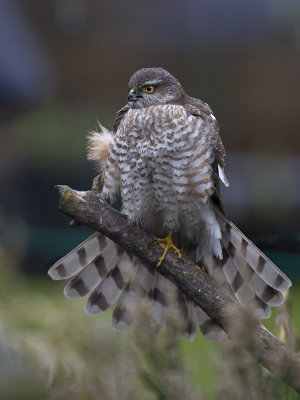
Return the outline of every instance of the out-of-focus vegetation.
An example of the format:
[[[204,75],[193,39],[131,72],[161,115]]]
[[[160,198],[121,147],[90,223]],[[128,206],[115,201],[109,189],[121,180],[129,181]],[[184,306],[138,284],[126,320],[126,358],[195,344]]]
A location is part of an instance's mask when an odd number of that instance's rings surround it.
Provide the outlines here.
[[[146,312],[142,311],[140,318],[141,323],[121,333],[113,332],[110,327],[110,311],[98,317],[87,316],[83,310],[85,299],[78,301],[72,301],[65,299],[62,293],[63,286],[62,282],[53,282],[47,277],[23,277],[17,266],[17,259],[2,252],[0,261],[3,266],[1,273],[0,296],[0,371],[7,371],[0,375],[0,399],[76,399],[80,400],[89,399],[154,399],[229,399],[298,399],[297,395],[283,383],[275,379],[236,343],[229,340],[225,337],[221,344],[206,342],[199,332],[194,343],[176,339],[174,332],[163,330],[156,339],[152,335]],[[291,291],[292,299],[292,309],[291,316],[295,330],[300,330],[300,318],[297,310],[300,304],[300,284],[295,284]],[[267,327],[274,331],[276,313],[273,309],[272,318],[266,322]]]
[[[95,174],[85,155],[86,133],[97,126],[97,119],[108,128],[112,126],[115,113],[126,103],[128,81],[132,73],[142,67],[164,67],[176,76],[189,94],[210,104],[221,126],[221,136],[227,151],[226,170],[230,183],[223,195],[225,205],[234,222],[255,242],[259,233],[264,235],[257,242],[291,278],[297,277],[299,261],[299,222],[300,120],[299,107],[300,77],[299,54],[300,10],[298,2],[291,0],[280,1],[256,0],[249,2],[218,0],[210,2],[200,0],[135,2],[74,0],[56,0],[51,2],[12,0],[0,3],[0,119],[0,184],[1,188],[0,211],[0,399],[12,399],[150,399],[202,398],[209,399],[294,399],[296,395],[274,380],[245,353],[235,348],[226,339],[221,345],[205,342],[199,333],[193,343],[160,335],[157,341],[134,328],[121,334],[112,332],[109,326],[109,312],[95,319],[83,313],[83,301],[67,301],[62,294],[62,284],[33,274],[38,271],[44,273],[50,265],[84,238],[89,232],[67,230],[69,219],[58,212],[54,184],[67,184],[78,190],[90,189]],[[296,331],[300,332],[300,284],[294,283],[292,290],[292,320]],[[274,311],[272,318],[265,322],[268,328],[274,330],[275,315]]]

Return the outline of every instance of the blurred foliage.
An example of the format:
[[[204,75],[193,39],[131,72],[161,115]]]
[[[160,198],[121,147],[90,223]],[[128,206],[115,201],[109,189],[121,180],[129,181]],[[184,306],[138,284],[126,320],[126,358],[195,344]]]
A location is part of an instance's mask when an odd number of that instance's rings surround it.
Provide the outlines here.
[[[77,400],[94,399],[116,400],[121,399],[169,400],[174,399],[242,399],[298,399],[297,395],[283,383],[274,378],[238,345],[225,337],[221,344],[206,342],[199,332],[194,343],[176,339],[175,330],[163,330],[156,339],[151,334],[150,320],[145,310],[141,308],[140,323],[121,333],[113,332],[109,326],[110,312],[95,318],[86,315],[83,311],[85,299],[72,302],[62,296],[62,282],[52,282],[49,278],[25,277],[18,269],[19,257],[7,254],[2,250],[1,254],[2,276],[0,287],[0,372],[5,369],[10,375],[0,375],[0,398],[11,399],[73,399]],[[292,291],[292,300],[284,311],[291,315],[293,323],[300,330],[300,317],[296,307],[300,302],[300,285],[296,284]],[[276,312],[265,324],[269,329],[274,327]],[[277,318],[277,329],[281,330],[280,325],[287,319]]]
[[[20,4],[26,11],[28,23],[42,43],[37,52],[45,51],[45,62],[58,80],[55,86],[50,78],[43,105],[34,110],[30,101],[21,114],[19,107],[8,112],[14,118],[1,120],[0,183],[2,188],[0,210],[1,247],[0,316],[0,397],[5,399],[149,399],[190,398],[221,399],[295,399],[295,394],[273,378],[249,356],[226,339],[220,345],[206,342],[199,333],[193,343],[175,339],[172,333],[163,331],[156,340],[147,333],[147,323],[120,334],[111,331],[109,324],[110,312],[98,318],[89,317],[83,313],[83,301],[71,302],[63,297],[61,283],[22,274],[20,266],[25,252],[40,258],[35,265],[45,267],[51,258],[62,255],[75,236],[80,241],[81,232],[72,234],[46,229],[50,226],[67,226],[66,218],[57,213],[57,197],[53,184],[65,183],[77,189],[89,189],[94,175],[93,167],[86,161],[85,147],[87,130],[97,128],[97,118],[105,127],[111,127],[117,110],[126,103],[128,79],[135,70],[149,66],[162,66],[178,77],[189,94],[207,101],[212,107],[222,127],[221,134],[228,151],[246,153],[273,153],[276,157],[269,167],[257,162],[253,182],[250,175],[241,171],[241,163],[233,160],[232,169],[239,172],[231,186],[228,203],[240,195],[251,199],[256,192],[260,204],[251,201],[251,208],[238,211],[235,202],[231,209],[248,230],[252,231],[255,223],[263,232],[297,231],[299,224],[298,178],[299,154],[299,7],[294,0],[285,2],[257,1],[246,4],[222,2],[174,1],[135,2],[133,8],[124,2],[106,2],[79,0],[57,0],[50,2],[29,0]],[[28,64],[15,57],[16,65],[9,71],[35,71],[33,59],[26,45],[26,35],[13,12],[6,22],[12,24],[12,36],[5,34],[5,48],[27,56]],[[279,333],[286,330],[286,317],[291,315],[295,330],[300,331],[300,286],[297,282],[292,289],[291,307],[277,318],[276,328]],[[280,218],[278,208],[264,207],[266,190],[276,202],[279,198],[277,189],[281,190],[284,199],[297,199],[285,205]],[[286,253],[277,261],[280,266],[288,267],[300,264],[298,254]],[[281,250],[297,251],[299,240],[291,247],[290,236]],[[156,11],[153,23],[145,23],[145,15],[152,15],[154,6]],[[281,244],[275,241],[269,248],[273,257]],[[270,329],[274,329],[275,315],[273,311],[273,316],[264,324]],[[287,162],[279,163],[278,154],[287,154]],[[243,36],[244,27],[248,29],[249,37]],[[36,88],[29,82],[30,94]],[[229,153],[227,171],[233,155]],[[28,260],[32,270],[33,257]]]
[[[3,218],[4,225],[12,226],[11,219],[18,217],[25,225],[50,226],[68,225],[57,210],[57,193],[53,188],[55,184],[68,184],[79,189],[87,189],[91,187],[93,178],[96,174],[94,166],[86,160],[86,136],[89,130],[98,129],[98,120],[109,128],[112,124],[115,113],[107,108],[103,107],[96,103],[76,104],[67,104],[56,101],[25,113],[11,120],[1,124],[0,169],[0,185],[6,189],[1,192],[0,205],[0,226]]]
[[[56,167],[58,162],[63,164],[66,161],[72,163],[82,163],[86,157],[84,149],[86,145],[86,136],[89,130],[98,129],[97,118],[105,126],[110,127],[114,118],[115,113],[112,109],[108,109],[96,103],[90,103],[82,105],[70,104],[63,103],[56,101],[47,104],[18,117],[2,126],[2,134],[6,133],[4,138],[10,151],[17,150],[20,156],[25,159],[44,167]],[[14,148],[17,141],[18,149]]]

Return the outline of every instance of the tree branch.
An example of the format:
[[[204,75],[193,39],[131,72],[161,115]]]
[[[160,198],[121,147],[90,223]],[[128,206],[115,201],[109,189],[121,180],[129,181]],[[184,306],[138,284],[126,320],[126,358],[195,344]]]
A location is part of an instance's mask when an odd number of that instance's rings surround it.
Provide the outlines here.
[[[228,333],[230,338],[240,340],[243,346],[247,351],[258,359],[261,364],[300,394],[300,357],[292,352],[288,347],[271,333],[257,320],[253,318],[234,300],[204,271],[188,259],[185,255],[179,260],[173,251],[169,251],[163,263],[158,269],[161,274],[171,281],[207,313],[224,331]],[[98,231],[134,254],[153,268],[157,267],[158,258],[162,255],[162,247],[153,242],[154,237],[139,228],[128,224],[127,218],[104,202],[97,191],[77,192],[66,186],[56,186],[60,195],[60,210],[75,219],[76,224],[87,226]],[[243,340],[238,336],[241,331],[234,326],[232,315],[236,316],[239,321],[243,320],[248,322],[252,319],[251,340]]]

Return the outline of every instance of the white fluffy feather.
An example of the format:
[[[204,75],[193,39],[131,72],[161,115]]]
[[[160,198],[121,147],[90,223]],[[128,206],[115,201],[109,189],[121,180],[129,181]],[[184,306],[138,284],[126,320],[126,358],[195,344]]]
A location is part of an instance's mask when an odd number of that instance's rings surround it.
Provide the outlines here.
[[[87,152],[87,156],[88,160],[95,161],[97,166],[97,169],[103,174],[106,168],[109,146],[113,138],[113,133],[111,132],[100,124],[99,124],[101,132],[92,131],[88,136]]]

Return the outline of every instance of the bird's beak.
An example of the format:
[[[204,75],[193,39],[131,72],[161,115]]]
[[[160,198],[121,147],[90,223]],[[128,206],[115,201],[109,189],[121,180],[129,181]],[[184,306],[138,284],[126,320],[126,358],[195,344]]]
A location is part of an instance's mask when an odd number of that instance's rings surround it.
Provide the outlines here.
[[[137,96],[137,95],[134,89],[131,89],[128,95],[128,102],[133,102],[137,101],[139,97],[140,97],[142,96]]]

